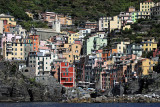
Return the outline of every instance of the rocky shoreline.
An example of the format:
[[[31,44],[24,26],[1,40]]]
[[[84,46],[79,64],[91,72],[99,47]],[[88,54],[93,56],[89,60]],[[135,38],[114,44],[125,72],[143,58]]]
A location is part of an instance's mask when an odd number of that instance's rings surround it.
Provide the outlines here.
[[[137,96],[133,97],[129,96],[119,97],[106,97],[103,96],[94,98],[78,99],[76,98],[70,100],[64,101],[62,102],[65,103],[160,103],[160,99],[158,98],[151,98],[142,96],[138,96],[137,98]]]

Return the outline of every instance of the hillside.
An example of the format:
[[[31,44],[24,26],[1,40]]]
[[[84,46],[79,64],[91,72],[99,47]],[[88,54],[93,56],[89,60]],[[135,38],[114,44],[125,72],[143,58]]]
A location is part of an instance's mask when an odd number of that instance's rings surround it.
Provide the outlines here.
[[[28,10],[34,13],[38,12],[53,11],[60,13],[71,15],[72,17],[77,19],[78,20],[87,20],[85,19],[95,20],[99,18],[101,16],[112,16],[117,14],[121,11],[126,11],[129,6],[135,6],[137,10],[138,8],[139,10],[139,2],[145,0],[91,0],[93,1],[89,0],[1,0],[0,5],[0,13],[8,13],[14,16],[18,19],[26,20],[30,20],[29,19],[25,13],[26,10]],[[152,0],[155,1],[159,1],[157,0]]]

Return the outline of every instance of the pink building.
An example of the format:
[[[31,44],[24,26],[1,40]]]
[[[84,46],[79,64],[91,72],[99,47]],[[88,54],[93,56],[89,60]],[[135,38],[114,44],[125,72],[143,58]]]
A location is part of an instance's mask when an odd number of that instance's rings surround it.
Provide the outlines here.
[[[153,53],[153,57],[159,57],[160,53],[160,50],[158,49],[156,49]]]

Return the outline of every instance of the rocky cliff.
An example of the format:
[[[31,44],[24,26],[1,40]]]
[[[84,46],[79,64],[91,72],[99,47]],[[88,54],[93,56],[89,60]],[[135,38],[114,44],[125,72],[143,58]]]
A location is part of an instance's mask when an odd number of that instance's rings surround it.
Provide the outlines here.
[[[14,64],[9,62],[0,62],[0,101],[20,101],[51,101],[55,102],[60,101],[62,100],[63,90],[62,86],[55,81],[54,78],[49,78],[51,82],[51,83],[47,85],[43,85],[34,81],[34,79],[30,79],[22,75],[17,69],[17,67],[15,63]]]

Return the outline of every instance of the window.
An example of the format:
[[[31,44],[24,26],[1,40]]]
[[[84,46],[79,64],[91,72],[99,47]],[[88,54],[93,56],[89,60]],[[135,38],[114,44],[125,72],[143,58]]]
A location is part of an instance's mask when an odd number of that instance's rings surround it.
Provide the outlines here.
[[[70,81],[72,81],[72,78],[70,78]]]
[[[78,48],[78,46],[75,47]]]
[[[33,48],[36,49],[36,47]]]
[[[47,65],[47,62],[46,63]]]
[[[65,66],[67,66],[67,63],[65,63]]]
[[[68,77],[68,72],[66,74]]]
[[[17,48],[15,48],[15,51],[17,51]]]
[[[69,56],[70,58],[70,55]]]
[[[22,53],[21,51],[21,55],[24,55]]]
[[[17,46],[17,43],[15,43],[15,46]]]
[[[145,45],[148,46],[148,44]]]
[[[22,46],[22,43],[19,45]]]
[[[17,55],[17,53],[14,54]]]
[[[36,45],[36,43],[33,44]]]
[[[65,73],[62,74],[65,76]]]
[[[47,70],[47,67],[46,68]]]
[[[68,81],[68,78],[66,78],[66,81]]]
[[[21,50],[22,52],[22,47]]]

